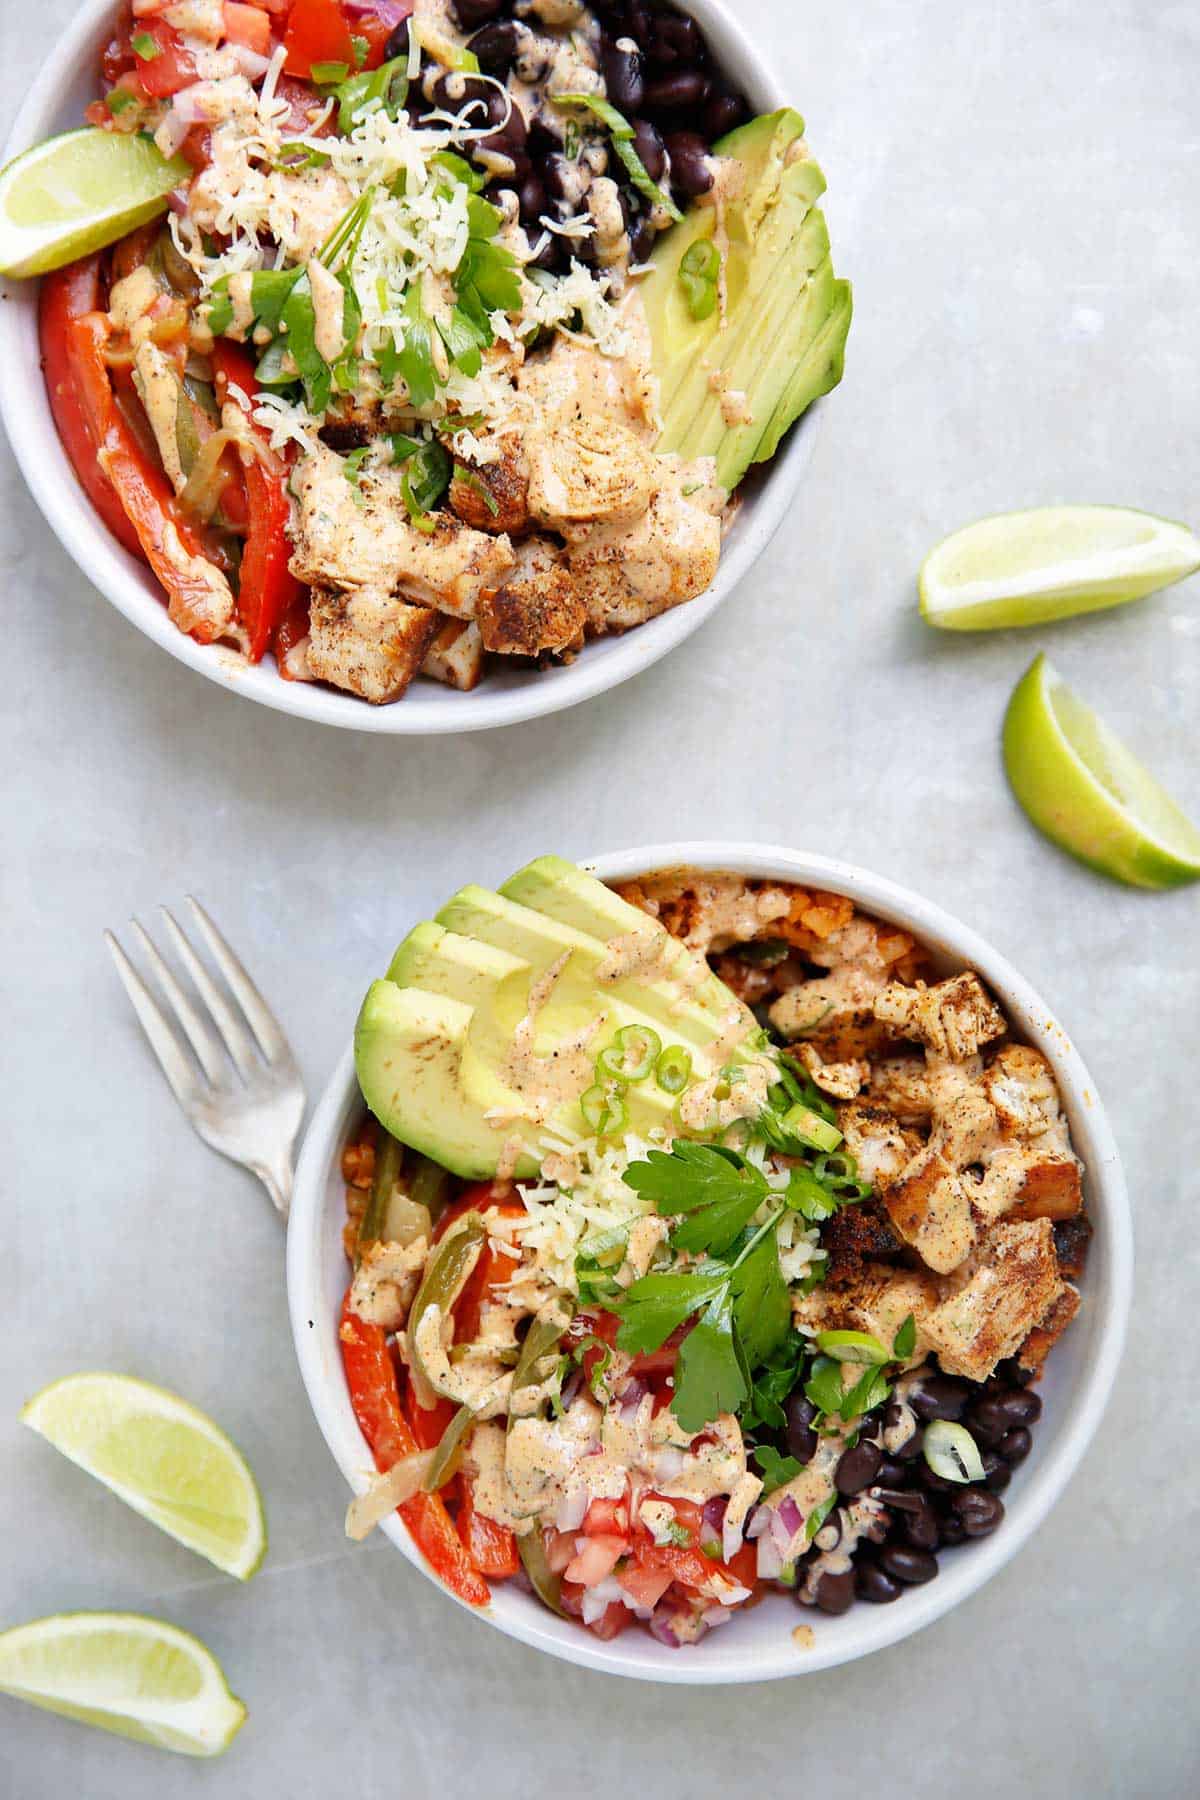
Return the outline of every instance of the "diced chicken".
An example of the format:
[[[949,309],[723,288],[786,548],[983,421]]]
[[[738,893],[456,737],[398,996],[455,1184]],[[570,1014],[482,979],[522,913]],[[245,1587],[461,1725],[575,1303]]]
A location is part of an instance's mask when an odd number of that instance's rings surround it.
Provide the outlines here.
[[[421,668],[421,673],[461,691],[469,691],[477,686],[482,677],[484,665],[484,647],[478,624],[447,619],[441,626],[433,640]]]
[[[939,1299],[938,1287],[932,1275],[872,1263],[864,1266],[853,1281],[839,1288],[819,1287],[808,1295],[793,1297],[793,1313],[798,1327],[811,1333],[829,1329],[851,1329],[867,1332],[889,1347],[904,1320],[911,1314],[918,1330],[914,1356],[928,1348],[923,1339],[923,1321],[936,1309]]]
[[[636,435],[625,426],[601,415],[575,421],[568,427],[531,426],[524,435],[528,467],[528,515],[539,525],[566,532],[576,532],[587,526],[627,527],[647,512],[658,481],[657,460]]]
[[[1062,1117],[1058,1091],[1048,1060],[1034,1048],[1023,1045],[1007,1045],[1000,1050],[982,1077],[982,1084],[1005,1130],[1020,1141],[1034,1138],[1061,1126]]]
[[[577,343],[557,333],[549,353],[528,359],[517,378],[526,417],[563,425],[586,418],[606,417],[633,430],[644,440],[652,440],[658,434],[656,383],[652,373],[648,345],[632,344],[632,353],[619,358],[599,354],[591,345]],[[631,326],[636,326],[636,315],[631,315]]]
[[[855,1102],[839,1108],[838,1124],[843,1134],[845,1150],[855,1158],[861,1178],[877,1187],[898,1179],[919,1147],[920,1140],[913,1134],[904,1130],[897,1119],[885,1108],[868,1103]]]
[[[669,934],[705,957],[735,944],[778,935],[777,924],[788,916],[791,899],[786,887],[727,873],[700,874],[689,870],[659,874],[621,885],[617,890],[622,897],[658,921]]]
[[[875,1000],[875,1016],[900,1034],[917,1040],[936,1053],[957,1061],[976,1054],[983,1045],[1003,1035],[1008,1028],[1003,1014],[973,972],[967,972],[928,988],[890,984]]]
[[[522,535],[529,527],[529,469],[520,434],[509,432],[494,441],[499,455],[484,462],[473,462],[461,457],[457,460],[449,492],[449,503],[456,516],[468,526],[485,533]]]
[[[1081,1302],[1080,1291],[1067,1281],[1044,1317],[1025,1339],[1016,1353],[1016,1359],[1022,1369],[1040,1371],[1051,1349],[1078,1313]]]
[[[486,649],[503,654],[530,656],[564,651],[580,643],[586,616],[583,600],[552,539],[533,535],[514,546],[515,566],[495,593],[480,600],[476,615]]]
[[[392,1242],[379,1242],[371,1245],[354,1276],[349,1299],[350,1310],[367,1323],[374,1323],[390,1333],[399,1330],[404,1324],[419,1283],[429,1249],[428,1240],[422,1236],[405,1246]]]
[[[1080,1163],[1072,1156],[1061,1159],[1038,1162],[1025,1169],[1021,1188],[1016,1202],[1008,1211],[1007,1216],[1014,1219],[1049,1219],[1056,1222],[1072,1218],[1082,1210],[1083,1202]]]
[[[974,1271],[963,1286],[940,1303],[920,1324],[924,1337],[946,1373],[980,1381],[988,1377],[998,1362],[1012,1355],[1043,1320],[1064,1291],[1055,1254],[1052,1228],[1048,1220],[996,1224],[991,1230]]]
[[[860,965],[848,964],[833,969],[828,975],[804,981],[784,993],[769,1009],[770,1024],[787,1040],[801,1039],[812,1044],[822,1058],[837,1061],[869,1059],[888,1044],[888,1029],[877,1020],[873,1004],[886,979],[880,971]]]
[[[669,459],[661,458],[656,479],[660,482],[648,506],[634,525],[599,524],[588,530],[569,530],[568,565],[586,601],[589,630],[595,634],[631,628],[703,593],[716,573],[720,555],[721,533],[718,504],[707,487],[693,491],[680,466],[668,467]]]
[[[957,1268],[974,1246],[977,1234],[972,1207],[971,1189],[965,1177],[947,1159],[932,1140],[911,1160],[900,1177],[882,1187],[882,1198],[895,1231],[917,1252],[928,1267],[942,1274]]]
[[[366,586],[346,591],[315,585],[311,589],[310,626],[306,657],[310,675],[353,693],[376,705],[398,700],[419,670],[442,623],[437,612],[411,605],[389,593]]]
[[[925,1127],[930,1122],[933,1100],[927,1066],[924,1057],[901,1056],[879,1060],[872,1065],[870,1083],[870,1098],[888,1108],[904,1125]]]
[[[817,1088],[836,1099],[848,1101],[857,1097],[870,1079],[870,1063],[864,1059],[854,1059],[839,1061],[825,1061],[815,1046],[809,1043],[802,1043],[796,1052],[797,1058],[807,1070]]]
[[[327,588],[370,588],[379,594],[397,594],[462,619],[473,618],[480,598],[495,591],[515,564],[508,537],[494,537],[470,530],[443,512],[433,532],[423,533],[411,523],[403,500],[399,472],[387,469],[363,478],[357,490],[345,478],[343,460],[323,447],[301,458],[291,482],[299,505],[292,570],[300,580]]]
[[[892,1228],[885,1209],[878,1200],[869,1199],[839,1209],[824,1227],[821,1238],[822,1248],[826,1251],[825,1284],[832,1287],[845,1286],[859,1279],[865,1264],[884,1258],[895,1258],[904,1247]]]

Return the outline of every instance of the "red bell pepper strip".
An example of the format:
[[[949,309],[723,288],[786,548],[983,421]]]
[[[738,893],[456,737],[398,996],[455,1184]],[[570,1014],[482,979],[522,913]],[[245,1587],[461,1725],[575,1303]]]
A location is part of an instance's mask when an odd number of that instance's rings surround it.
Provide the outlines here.
[[[261,455],[247,455],[243,463],[250,525],[240,572],[238,615],[248,637],[247,655],[251,663],[258,663],[271,645],[282,620],[305,597],[302,586],[289,570],[291,547],[288,535],[290,512],[285,461],[270,450],[267,434],[251,422],[250,428],[261,445]],[[259,391],[252,358],[238,345],[222,338],[214,344],[213,359],[219,401],[223,404],[231,384],[239,388],[252,402]]]
[[[95,255],[48,275],[43,281],[39,301],[39,325],[43,368],[52,412],[61,441],[83,489],[112,534],[134,555],[142,556],[140,541],[107,475],[95,459],[98,446],[83,403],[78,368],[69,348],[69,328],[74,320],[101,307],[100,257]]]
[[[349,72],[355,72],[356,62],[351,30],[335,0],[295,0],[284,36],[286,51],[285,73],[311,80],[314,64],[344,64]]]
[[[464,1475],[461,1482],[462,1492],[457,1521],[458,1530],[466,1552],[472,1563],[483,1575],[495,1579],[506,1579],[518,1574],[521,1565],[515,1536],[511,1530],[476,1510],[469,1478]]]
[[[78,453],[90,454],[106,476],[150,566],[166,592],[171,620],[201,643],[211,642],[225,631],[228,622],[222,612],[219,573],[207,556],[205,547],[176,502],[175,494],[162,471],[151,463],[117,406],[103,352],[108,330],[104,314],[92,311],[76,316],[69,311],[64,319],[60,350],[68,379],[74,384],[87,442],[66,445],[78,470],[83,468]]]
[[[302,590],[300,597],[281,620],[275,634],[273,649],[280,677],[286,681],[306,679],[302,674],[292,671],[289,660],[292,651],[298,648],[310,634],[310,602],[307,590]]]
[[[420,1449],[401,1409],[395,1369],[383,1329],[362,1320],[350,1310],[347,1293],[338,1335],[353,1410],[380,1472],[386,1473],[398,1460]],[[398,1510],[415,1542],[435,1574],[459,1598],[471,1605],[482,1606],[490,1602],[490,1591],[482,1576],[471,1564],[441,1497],[421,1493],[410,1498]]]

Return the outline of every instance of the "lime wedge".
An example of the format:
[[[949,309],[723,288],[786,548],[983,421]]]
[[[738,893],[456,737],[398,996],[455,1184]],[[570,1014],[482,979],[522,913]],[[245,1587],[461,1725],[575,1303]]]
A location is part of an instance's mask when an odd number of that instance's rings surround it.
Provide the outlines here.
[[[185,1755],[214,1756],[226,1749],[246,1718],[245,1705],[230,1692],[219,1664],[201,1641],[167,1623],[136,1614],[83,1612],[42,1618],[0,1634],[0,1691],[39,1707],[119,1735]]]
[[[149,137],[86,127],[50,139],[21,154],[0,171],[0,274],[23,277],[43,274],[108,245],[167,209],[167,195],[194,172],[183,158],[164,159]]]
[[[1043,655],[1039,655],[1013,692],[1004,721],[1003,746],[1006,771],[1016,797],[1035,825],[1063,848],[1102,873],[1135,886],[1157,889],[1182,885],[1200,877],[1200,833],[1108,726],[1067,688]]]
[[[41,1391],[23,1409],[21,1419],[151,1522],[231,1575],[247,1580],[258,1568],[266,1551],[266,1527],[259,1491],[247,1463],[230,1439],[203,1413],[170,1392],[142,1381],[110,1373],[84,1373],[64,1378]]]
[[[919,574],[920,611],[928,624],[947,630],[969,631],[1026,626],[1125,604],[1171,584],[1200,569],[1200,539],[1182,525],[1143,512],[1107,506],[1063,506],[986,517],[944,539],[928,556]]]

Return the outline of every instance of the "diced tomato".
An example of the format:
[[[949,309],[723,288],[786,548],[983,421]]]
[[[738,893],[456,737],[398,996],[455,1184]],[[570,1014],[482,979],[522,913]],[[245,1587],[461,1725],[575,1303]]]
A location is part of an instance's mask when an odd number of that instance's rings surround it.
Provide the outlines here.
[[[134,53],[132,70],[141,93],[147,99],[166,98],[171,96],[198,80],[198,71],[194,58],[184,45],[178,33],[159,19],[142,23],[139,29],[153,38],[157,52],[153,57],[143,58]]]
[[[307,133],[323,136],[332,134],[336,128],[336,112],[313,131],[312,115],[321,111],[320,98],[308,82],[283,74],[277,83],[276,99],[288,105],[288,114],[279,118],[278,129],[283,139],[294,138]]]
[[[362,65],[367,69],[375,69],[385,60],[387,43],[395,27],[411,14],[413,9],[410,4],[389,8],[389,16],[395,23],[391,23],[378,15],[366,15],[356,14],[352,23],[352,32],[366,40],[369,49]]]
[[[471,1211],[484,1213],[488,1208],[516,1201],[515,1190],[511,1182],[496,1181],[472,1184],[463,1189],[458,1198],[445,1208],[434,1228],[433,1241],[438,1242],[445,1236],[451,1226]]]
[[[627,1497],[620,1500],[598,1498],[591,1501],[581,1528],[583,1534],[587,1536],[597,1536],[614,1535],[627,1536],[629,1531],[629,1505]]]
[[[268,14],[253,5],[242,4],[239,0],[224,0],[223,9],[224,35],[229,42],[241,45],[260,55],[266,56],[270,54],[271,30]]]
[[[630,1373],[648,1380],[674,1373],[680,1345],[692,1327],[692,1320],[677,1329],[657,1350],[636,1355],[631,1364]]]
[[[603,1640],[610,1640],[620,1634],[633,1619],[633,1613],[618,1600],[609,1604],[602,1615],[585,1628]],[[564,1580],[561,1597],[564,1609],[574,1617],[582,1618],[583,1588]]]
[[[584,1587],[594,1587],[611,1574],[617,1563],[629,1551],[628,1539],[620,1535],[596,1535],[582,1538],[582,1545],[565,1570],[565,1578]]]
[[[314,64],[345,64],[348,70],[356,68],[351,29],[335,0],[295,0],[284,35],[287,53],[285,73],[311,80]]]
[[[621,1586],[638,1605],[652,1610],[672,1583],[673,1575],[668,1568],[652,1568],[644,1564],[631,1560],[618,1573],[616,1578]]]
[[[553,1573],[561,1574],[575,1556],[576,1534],[547,1529],[542,1533],[547,1564]]]

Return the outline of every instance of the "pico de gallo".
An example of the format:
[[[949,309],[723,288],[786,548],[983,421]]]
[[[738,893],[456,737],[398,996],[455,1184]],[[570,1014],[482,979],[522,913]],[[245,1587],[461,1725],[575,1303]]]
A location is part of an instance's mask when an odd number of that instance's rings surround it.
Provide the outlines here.
[[[345,1147],[346,1249],[353,1269],[339,1329],[349,1396],[379,1473],[351,1505],[346,1528],[357,1539],[397,1509],[432,1571],[466,1604],[485,1606],[495,1582],[513,1581],[602,1640],[641,1626],[670,1648],[692,1645],[772,1592],[824,1614],[894,1601],[939,1573],[939,1554],[1000,1527],[1001,1494],[1028,1453],[1042,1402],[1033,1385],[1054,1342],[1074,1316],[1088,1236],[1078,1163],[1046,1059],[1012,1040],[1002,1011],[972,971],[933,981],[924,947],[835,894],[681,870],[628,885],[621,897],[668,929],[653,967],[671,965],[685,995],[715,974],[733,1005],[726,1030],[753,1059],[701,1095],[710,1117],[698,1121],[689,1052],[645,1024],[589,1045],[594,1085],[582,1094],[583,1135],[547,1128],[532,1178],[465,1182],[366,1118]],[[628,1127],[643,1083],[677,1096],[672,1125],[639,1134]],[[549,1005],[566,957],[530,999],[530,1018]],[[648,967],[625,933],[608,947],[626,966]]]

